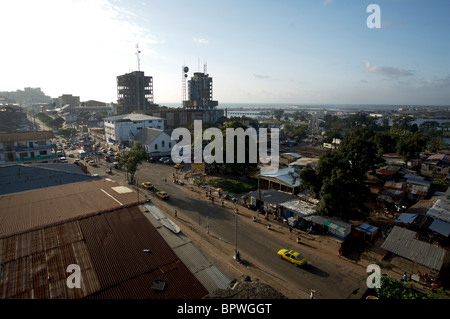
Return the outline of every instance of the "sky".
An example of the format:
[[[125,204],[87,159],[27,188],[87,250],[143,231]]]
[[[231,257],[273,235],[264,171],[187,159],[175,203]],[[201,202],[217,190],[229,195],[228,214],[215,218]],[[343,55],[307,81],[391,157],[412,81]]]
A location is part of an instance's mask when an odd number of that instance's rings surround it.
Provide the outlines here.
[[[1,0],[0,5],[0,91],[22,90],[26,87],[40,87],[45,94],[55,97],[65,94],[80,96],[81,101],[94,100],[110,103],[117,100],[116,76],[137,70],[136,44],[139,48],[140,70],[153,77],[155,104],[182,103],[182,66],[189,66],[188,77],[205,70],[213,79],[213,99],[219,101],[219,107],[232,103],[284,103],[292,105],[323,104],[450,105],[450,1],[440,0],[238,0],[139,0]],[[378,4],[379,20],[374,19],[376,12],[367,9],[370,4]],[[380,28],[369,28],[368,21],[381,21]]]

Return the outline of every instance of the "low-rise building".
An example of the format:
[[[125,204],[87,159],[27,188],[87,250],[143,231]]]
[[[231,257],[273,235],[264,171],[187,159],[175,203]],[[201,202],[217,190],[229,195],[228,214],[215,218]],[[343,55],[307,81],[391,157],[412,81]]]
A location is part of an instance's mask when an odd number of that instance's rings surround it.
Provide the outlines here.
[[[141,114],[126,114],[104,118],[105,137],[107,142],[123,144],[129,144],[130,141],[134,140],[134,136],[146,128],[153,128],[161,130],[164,130],[164,119],[157,117]]]
[[[29,132],[0,133],[0,164],[25,163],[33,163],[37,162],[41,163],[56,162],[58,157],[52,153],[51,139],[55,138],[55,135],[53,131],[33,131]]]
[[[430,156],[422,163],[421,168],[421,174],[428,177],[445,177],[449,173],[450,163],[450,155],[442,154],[436,154],[431,156]]]
[[[172,140],[170,135],[161,130],[153,128],[145,128],[134,136],[134,142],[138,142],[142,143],[146,152],[155,157],[162,156],[170,156],[172,148],[176,143],[176,141]]]

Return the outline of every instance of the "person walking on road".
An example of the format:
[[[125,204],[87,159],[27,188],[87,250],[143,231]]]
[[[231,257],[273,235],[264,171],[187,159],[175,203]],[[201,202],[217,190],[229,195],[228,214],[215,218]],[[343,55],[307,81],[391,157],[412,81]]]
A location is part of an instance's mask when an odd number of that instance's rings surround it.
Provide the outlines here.
[[[211,227],[207,226],[206,231],[209,236],[210,233],[210,228]]]
[[[314,299],[314,295],[316,291],[313,289],[311,289],[310,295],[310,299]]]

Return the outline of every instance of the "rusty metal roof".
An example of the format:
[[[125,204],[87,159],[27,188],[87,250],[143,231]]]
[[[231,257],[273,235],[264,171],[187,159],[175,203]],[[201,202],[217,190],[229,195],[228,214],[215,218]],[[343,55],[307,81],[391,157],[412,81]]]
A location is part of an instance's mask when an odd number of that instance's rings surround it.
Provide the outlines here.
[[[12,142],[16,141],[35,140],[50,139],[55,138],[55,135],[53,131],[32,131],[28,132],[20,132],[4,133],[0,133],[0,142]]]
[[[77,221],[73,221],[65,224],[44,228],[0,239],[0,298],[52,299],[67,298],[82,298],[99,290],[100,286],[93,267],[86,245],[83,241],[83,237]],[[66,286],[67,277],[71,274],[65,272],[70,264],[78,264],[81,269],[82,289],[71,289]]]
[[[134,298],[145,299],[150,298],[179,299],[201,298],[209,293],[206,289],[184,264],[143,214],[137,206],[133,206],[109,213],[94,216],[80,221],[80,225],[102,289],[100,293],[96,294],[91,298],[115,298],[120,295],[124,298]],[[165,281],[166,287],[162,292],[151,288],[152,284],[156,280]]]
[[[110,180],[100,180],[20,193],[0,197],[0,298],[37,298],[41,299],[68,298],[132,298],[197,299],[209,294],[207,290],[179,258],[154,227],[147,219],[136,204],[138,200],[137,194],[127,187],[121,186]],[[69,274],[66,270],[69,264],[78,264],[81,269],[81,289],[67,287],[66,281]]]
[[[0,196],[0,238],[32,229],[39,228],[105,211],[111,210],[134,204],[138,201],[137,194],[130,189],[122,186],[108,179],[99,180],[72,184]]]
[[[137,206],[132,206],[57,225],[26,232],[0,239],[0,298],[51,299],[93,298],[106,299],[110,298],[143,299],[198,299],[207,295],[208,291],[179,258],[145,217]],[[78,264],[81,270],[81,288],[68,288],[66,282],[70,273],[66,273],[67,265]]]

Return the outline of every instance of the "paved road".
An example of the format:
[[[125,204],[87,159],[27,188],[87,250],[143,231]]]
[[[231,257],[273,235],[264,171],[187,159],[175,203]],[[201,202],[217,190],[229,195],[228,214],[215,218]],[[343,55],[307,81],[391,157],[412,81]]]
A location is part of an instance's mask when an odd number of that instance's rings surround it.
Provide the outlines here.
[[[296,235],[290,233],[278,223],[272,223],[272,230],[267,230],[264,221],[252,222],[249,213],[256,217],[256,213],[239,206],[240,211],[244,213],[237,216],[237,246],[242,258],[268,276],[282,284],[292,288],[298,298],[307,298],[311,288],[316,289],[316,298],[329,298],[336,299],[352,297],[352,292],[363,293],[366,277],[365,268],[352,264],[348,261],[339,260],[336,253],[338,249],[330,256],[329,250],[323,249],[324,245],[338,245],[327,240],[320,244],[310,239],[316,239],[303,233],[301,245],[295,242]],[[211,239],[228,248],[229,259],[232,260],[235,245],[236,231],[236,216],[233,212],[234,204],[227,200],[225,208],[221,207],[216,200],[214,204],[206,198],[204,192],[195,192],[172,182],[172,174],[177,171],[172,166],[156,163],[143,163],[136,174],[138,183],[149,181],[155,185],[155,190],[147,190],[140,188],[140,193],[150,197],[155,203],[168,208],[172,213],[176,208],[181,219],[186,218],[205,231],[209,225]],[[277,251],[282,248],[299,250],[308,260],[308,264],[301,269],[277,257]],[[90,172],[105,175],[118,182],[124,182],[125,178],[123,171],[114,170],[112,175],[105,174],[105,169],[111,164],[101,160],[98,168],[89,167]],[[165,191],[170,195],[170,199],[166,201],[159,200],[154,193],[159,190]]]

